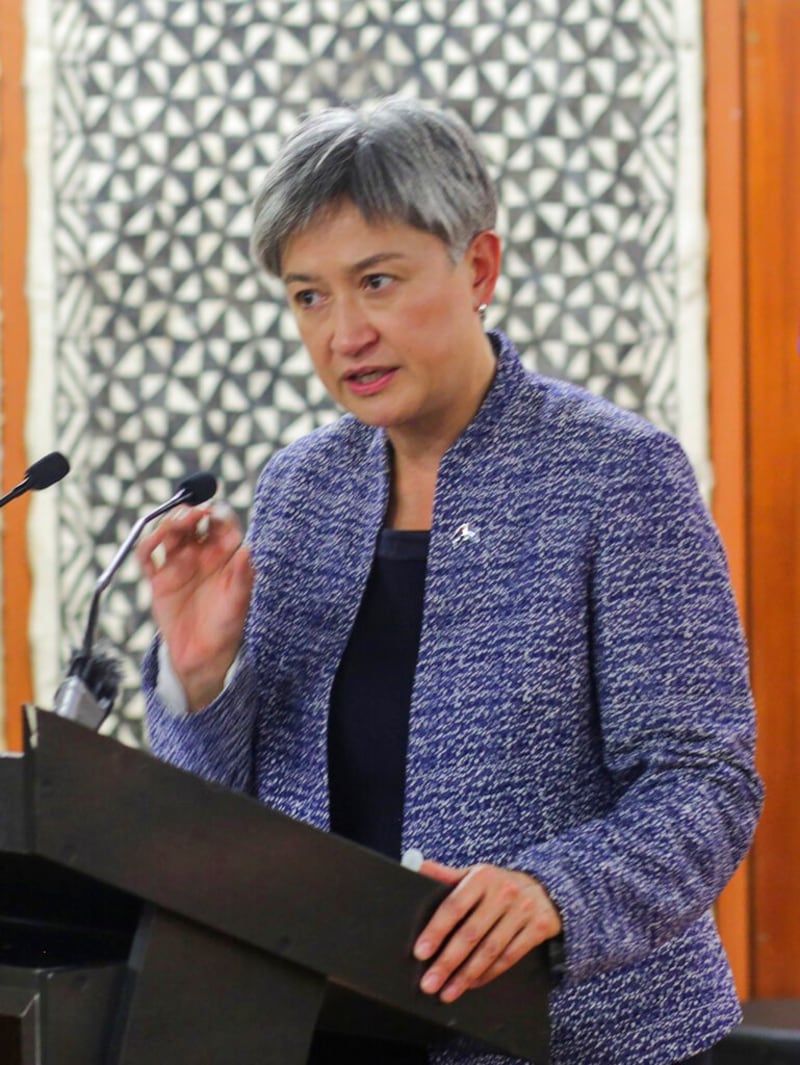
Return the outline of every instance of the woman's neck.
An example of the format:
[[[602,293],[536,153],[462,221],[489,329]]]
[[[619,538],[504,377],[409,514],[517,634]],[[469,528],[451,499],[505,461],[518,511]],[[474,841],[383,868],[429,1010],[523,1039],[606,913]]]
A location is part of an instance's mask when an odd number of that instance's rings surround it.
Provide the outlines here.
[[[488,336],[481,334],[480,345],[477,356],[464,360],[464,374],[460,402],[452,404],[452,418],[441,417],[431,421],[428,425],[415,424],[388,428],[387,434],[392,450],[390,501],[387,513],[387,527],[402,530],[426,530],[432,527],[434,498],[439,466],[443,457],[464,431],[479,409],[490,387],[496,371],[496,359]]]
[[[393,458],[389,502],[385,523],[387,528],[402,530],[429,530],[432,524],[435,491],[438,472],[439,458],[416,461],[401,458],[395,454]]]

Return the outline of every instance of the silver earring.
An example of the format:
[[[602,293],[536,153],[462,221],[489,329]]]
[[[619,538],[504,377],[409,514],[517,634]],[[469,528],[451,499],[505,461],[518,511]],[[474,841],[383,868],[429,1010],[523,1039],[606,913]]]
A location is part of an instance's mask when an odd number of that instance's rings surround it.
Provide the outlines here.
[[[477,308],[477,312],[481,320],[481,321],[485,321],[486,315],[488,308],[488,304],[482,302]]]

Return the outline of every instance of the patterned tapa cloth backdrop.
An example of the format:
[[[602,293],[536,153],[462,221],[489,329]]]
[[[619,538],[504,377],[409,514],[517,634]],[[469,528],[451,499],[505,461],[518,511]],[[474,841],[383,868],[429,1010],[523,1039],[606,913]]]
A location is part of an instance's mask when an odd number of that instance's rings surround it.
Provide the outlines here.
[[[53,401],[31,405],[31,450],[49,439],[69,453],[76,471],[35,521],[37,699],[50,706],[58,676],[85,623],[93,583],[140,514],[169,495],[176,480],[198,467],[215,471],[224,496],[245,513],[258,470],[274,450],[335,416],[309,366],[279,293],[258,276],[249,259],[250,203],[268,162],[303,112],[398,92],[450,105],[478,130],[498,182],[505,242],[504,278],[489,319],[508,331],[534,369],[573,379],[672,430],[680,430],[680,366],[687,359],[686,300],[695,283],[680,271],[699,261],[682,253],[682,218],[699,219],[700,181],[687,189],[681,162],[685,135],[699,120],[699,94],[682,90],[682,62],[699,47],[687,0],[580,0],[251,0],[29,0],[33,195],[40,207],[30,273],[35,305],[34,383]],[[125,694],[109,727],[127,743],[143,740],[137,665],[152,634],[145,586],[132,562],[124,567],[104,603],[101,633],[125,658]],[[701,344],[689,356],[702,364]]]

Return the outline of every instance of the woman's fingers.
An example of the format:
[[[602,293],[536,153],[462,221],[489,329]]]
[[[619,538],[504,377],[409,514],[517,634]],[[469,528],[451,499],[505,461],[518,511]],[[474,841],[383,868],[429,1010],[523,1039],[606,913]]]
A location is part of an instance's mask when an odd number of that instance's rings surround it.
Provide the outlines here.
[[[444,879],[443,871],[448,869],[456,886],[438,907],[433,916],[420,934],[414,948],[414,955],[419,960],[426,960],[434,956],[451,933],[477,903],[482,893],[482,889],[477,875],[483,867],[478,865],[467,870],[452,869],[440,865],[433,878],[440,880]],[[420,872],[430,876],[429,870],[435,863],[428,861],[422,863]]]
[[[142,540],[137,550],[137,555],[147,577],[154,583],[164,573],[160,583],[167,583],[164,579],[167,575],[171,578],[168,583],[179,583],[186,578],[201,579],[207,573],[225,565],[240,547],[242,536],[239,524],[230,508],[225,505],[217,504],[210,507],[179,508],[162,521],[154,532]]]
[[[530,933],[520,932],[511,940],[506,948],[493,964],[488,967],[481,975],[473,980],[470,986],[474,988],[482,987],[507,971],[528,952],[540,943],[536,942],[528,943]]]
[[[430,859],[424,859],[422,862],[418,871],[423,875],[447,884],[454,884],[464,878],[468,873],[470,869],[461,869],[448,866],[434,861]]]
[[[467,870],[448,870],[458,881],[452,892],[441,904],[418,938],[414,952],[419,960],[433,959],[421,982],[422,991],[432,994],[440,993],[442,1001],[452,1002],[470,988],[482,985],[508,969],[533,948],[560,931],[561,923],[558,913],[541,885],[525,873],[479,864]],[[441,880],[446,878],[441,865],[436,871],[424,867],[435,863],[424,863],[423,870]]]
[[[179,511],[188,511],[185,515],[178,514],[170,515],[162,521],[154,531],[140,541],[136,553],[146,575],[152,580],[164,567],[168,558],[174,561],[176,554],[180,548],[199,543],[198,524],[203,517],[208,521],[208,513],[191,513],[188,508],[178,508]]]
[[[509,937],[519,930],[519,919],[507,912],[496,888],[496,881],[501,871],[490,867],[476,866],[462,879],[440,906],[422,934],[416,957],[437,955],[426,973],[421,985],[423,990],[429,993],[435,993],[441,990],[455,972],[469,959],[471,964],[470,972],[479,975],[502,953]],[[511,883],[515,894],[519,889],[516,884]],[[465,966],[461,973],[462,979],[467,970]],[[451,984],[450,989],[461,984]]]
[[[193,532],[198,523],[209,518],[212,510],[212,505],[194,507],[180,506],[166,515],[150,533],[140,541],[138,553],[144,553],[149,545],[160,542],[165,539],[179,537],[190,531]]]
[[[245,545],[240,545],[228,561],[221,575],[220,586],[220,595],[223,602],[218,602],[216,612],[218,628],[223,631],[228,628],[235,630],[238,638],[240,638],[249,606],[254,577],[249,548]]]
[[[453,966],[452,975],[443,986],[440,997],[445,1002],[455,1001],[464,991],[480,986],[506,971],[540,942],[530,927],[521,922],[517,915],[507,914],[493,926],[489,927],[472,952],[461,963]]]

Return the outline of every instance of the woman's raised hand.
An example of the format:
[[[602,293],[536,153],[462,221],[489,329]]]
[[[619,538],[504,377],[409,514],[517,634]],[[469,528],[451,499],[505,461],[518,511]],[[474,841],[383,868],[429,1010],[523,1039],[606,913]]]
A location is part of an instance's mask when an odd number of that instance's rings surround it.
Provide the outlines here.
[[[228,505],[217,503],[206,507],[179,507],[159,525],[156,531],[142,541],[136,553],[151,586],[154,618],[169,651],[170,660],[185,693],[189,710],[196,711],[209,704],[222,690],[227,672],[234,660],[241,642],[253,583],[253,572],[248,549],[243,542],[241,527]]]

